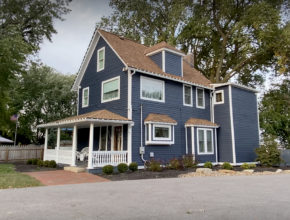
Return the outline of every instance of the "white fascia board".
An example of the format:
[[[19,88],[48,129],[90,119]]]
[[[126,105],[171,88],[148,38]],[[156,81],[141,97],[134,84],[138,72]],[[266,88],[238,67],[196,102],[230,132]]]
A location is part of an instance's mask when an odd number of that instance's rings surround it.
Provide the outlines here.
[[[154,124],[167,125],[177,125],[177,123],[171,123],[161,122],[151,121],[148,121],[144,122],[145,126],[147,124]]]
[[[180,52],[177,52],[177,51],[166,48],[162,48],[151,52],[145,55],[147,56],[151,56],[155,54],[159,53],[163,51],[165,51],[178,55],[183,57],[184,55],[185,57],[185,54]]]
[[[211,84],[212,86],[216,88],[224,86],[228,86],[230,85],[234,87],[241,88],[239,89],[244,89],[255,93],[259,93],[259,91],[250,87],[239,84],[233,83],[227,82],[229,83],[219,83]]]
[[[128,66],[115,50],[109,43],[105,37],[97,30],[99,29],[95,29],[95,31],[91,40],[80,67],[76,78],[73,85],[72,90],[72,91],[76,91],[82,79],[86,69],[94,51],[96,46],[98,42],[100,37],[102,37],[108,45],[114,52],[124,65],[126,67]]]
[[[161,78],[170,80],[183,83],[190,85],[196,86],[197,87],[204,88],[210,90],[214,90],[214,88],[209,87],[195,83],[189,81],[176,79],[172,77],[166,76],[159,74],[142,70],[132,67],[127,67],[131,70],[142,73],[153,76]]]
[[[213,126],[199,125],[193,125],[187,124],[189,125],[185,125],[185,127],[192,127],[205,128],[219,128],[219,126]]]

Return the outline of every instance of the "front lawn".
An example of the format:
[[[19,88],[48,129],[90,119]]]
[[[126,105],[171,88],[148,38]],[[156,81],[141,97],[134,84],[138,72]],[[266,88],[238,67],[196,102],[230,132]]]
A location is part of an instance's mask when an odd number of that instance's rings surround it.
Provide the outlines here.
[[[22,173],[18,172],[15,171],[15,168],[13,164],[0,164],[0,189],[13,188],[19,188],[37,186],[42,186],[42,185],[39,181],[34,178]]]

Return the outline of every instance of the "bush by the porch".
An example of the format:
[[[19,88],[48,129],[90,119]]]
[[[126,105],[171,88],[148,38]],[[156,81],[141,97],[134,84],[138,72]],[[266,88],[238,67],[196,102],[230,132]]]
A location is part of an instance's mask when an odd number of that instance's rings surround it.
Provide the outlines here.
[[[120,163],[117,167],[117,168],[120,173],[124,173],[124,172],[128,171],[128,165],[124,163]]]
[[[135,162],[133,162],[129,164],[129,169],[133,172],[137,171],[138,169],[138,164]]]
[[[228,162],[224,162],[222,165],[222,168],[228,170],[232,170],[233,169],[232,165]]]
[[[115,168],[111,165],[107,165],[103,167],[102,170],[103,173],[108,175],[113,173],[114,169]]]

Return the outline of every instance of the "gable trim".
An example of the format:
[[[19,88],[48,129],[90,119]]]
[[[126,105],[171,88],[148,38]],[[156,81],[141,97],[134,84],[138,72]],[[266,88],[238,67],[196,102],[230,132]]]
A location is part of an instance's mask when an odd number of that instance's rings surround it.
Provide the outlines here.
[[[183,57],[184,56],[186,55],[180,52],[175,51],[167,48],[160,48],[160,49],[153,51],[145,55],[148,56],[152,56],[153,55],[164,51],[165,53],[165,51],[178,55]]]
[[[124,61],[114,49],[103,35],[96,29],[91,40],[84,57],[80,67],[77,75],[74,82],[73,86],[71,90],[73,91],[77,91],[78,87],[80,84],[84,75],[86,69],[94,51],[98,42],[100,38],[101,37],[102,37],[109,47],[113,50],[116,55],[121,61],[124,65],[126,68],[127,66],[127,65]]]

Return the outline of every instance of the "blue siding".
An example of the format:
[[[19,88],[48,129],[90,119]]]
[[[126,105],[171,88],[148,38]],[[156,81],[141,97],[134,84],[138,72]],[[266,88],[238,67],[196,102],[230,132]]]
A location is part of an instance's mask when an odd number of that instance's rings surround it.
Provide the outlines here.
[[[127,100],[128,96],[127,94],[128,86],[128,81],[127,72],[123,72],[122,70],[124,66],[120,59],[116,55],[110,47],[105,42],[101,36],[92,56],[81,82],[81,88],[89,87],[89,106],[84,108],[83,109],[81,105],[82,101],[82,89],[80,89],[79,96],[79,114],[81,114],[97,110],[106,109],[113,112],[121,115],[127,118]],[[120,76],[120,99],[111,102],[101,103],[101,93],[102,81],[107,80],[116,76]],[[105,46],[105,67],[103,71],[97,72],[97,50]]]
[[[168,73],[173,74],[178,76],[182,76],[182,63],[181,61],[182,57],[180,56],[166,51],[165,54],[165,72]]]
[[[257,101],[255,93],[247,90],[241,89],[232,86],[233,110],[233,116],[235,136],[236,158],[237,163],[242,162],[250,162],[255,161],[256,156],[255,152],[255,148],[259,147],[259,133],[258,128],[257,105]]]
[[[133,134],[132,137],[132,161],[136,161],[141,165],[143,164],[140,158],[139,152],[139,148],[141,144],[140,127],[140,105],[143,105],[143,144],[145,147],[145,154],[144,158],[148,160],[150,152],[154,152],[155,159],[159,159],[165,161],[167,161],[175,157],[180,157],[185,155],[185,132],[184,123],[191,117],[202,118],[210,120],[210,94],[209,90],[205,90],[205,109],[199,109],[194,106],[193,107],[183,106],[183,84],[173,81],[165,80],[165,103],[163,103],[145,100],[140,99],[140,73],[135,73],[132,78],[132,99],[133,117],[134,125],[132,129]],[[167,114],[179,123],[175,127],[175,145],[145,145],[144,119],[151,113]],[[195,98],[196,90],[193,86],[193,103],[195,103],[196,97]]]
[[[155,54],[149,57],[160,67],[158,68],[162,69],[162,52]]]
[[[215,90],[217,91],[224,90],[224,104],[219,104],[214,106],[215,118],[215,122],[220,125],[220,126],[217,131],[218,151],[218,158],[219,162],[233,162],[232,148],[231,129],[230,118],[229,97],[229,91],[228,86],[223,86],[225,87],[220,87]]]

